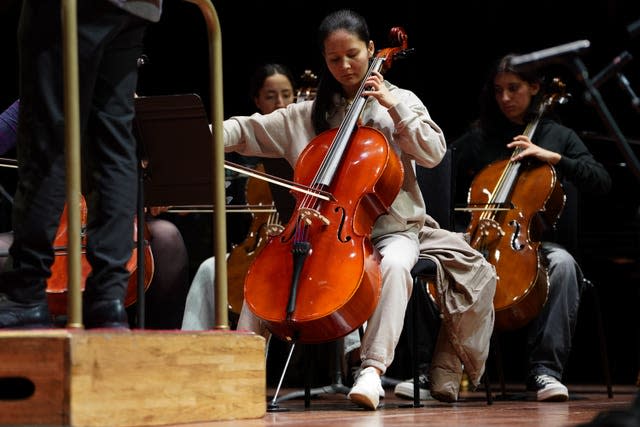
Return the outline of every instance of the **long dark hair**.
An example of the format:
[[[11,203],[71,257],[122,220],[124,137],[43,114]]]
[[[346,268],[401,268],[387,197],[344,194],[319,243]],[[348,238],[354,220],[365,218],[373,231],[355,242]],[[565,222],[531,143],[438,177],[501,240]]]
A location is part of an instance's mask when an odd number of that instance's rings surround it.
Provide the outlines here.
[[[326,16],[321,23],[318,29],[317,36],[317,41],[321,52],[324,53],[324,42],[332,33],[338,30],[345,30],[354,35],[367,44],[370,40],[369,30],[365,19],[359,14],[351,10],[343,9],[334,12]],[[333,95],[342,92],[341,86],[328,69],[324,60],[320,74],[320,77],[312,113],[312,122],[317,134],[330,128],[327,118],[327,114],[333,107]]]
[[[530,84],[540,84],[540,90],[536,96],[532,99],[526,116],[534,115],[538,99],[543,96],[544,90],[544,79],[537,74],[534,70],[516,70],[511,64],[511,58],[516,54],[510,53],[499,59],[494,65],[491,70],[480,95],[480,111],[479,118],[475,125],[485,132],[490,133],[497,131],[509,125],[509,121],[504,115],[500,109],[496,101],[494,83],[497,74],[507,72],[515,74],[524,81]]]

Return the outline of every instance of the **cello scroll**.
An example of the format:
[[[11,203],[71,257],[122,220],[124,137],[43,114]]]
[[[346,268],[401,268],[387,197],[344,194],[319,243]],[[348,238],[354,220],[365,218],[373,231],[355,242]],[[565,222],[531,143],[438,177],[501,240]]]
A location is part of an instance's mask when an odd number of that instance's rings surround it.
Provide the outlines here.
[[[381,72],[385,72],[389,70],[396,59],[404,58],[405,57],[414,51],[414,49],[408,47],[408,36],[403,27],[393,27],[390,31],[388,35],[390,47],[381,49],[376,55],[376,57],[383,58],[385,59]]]

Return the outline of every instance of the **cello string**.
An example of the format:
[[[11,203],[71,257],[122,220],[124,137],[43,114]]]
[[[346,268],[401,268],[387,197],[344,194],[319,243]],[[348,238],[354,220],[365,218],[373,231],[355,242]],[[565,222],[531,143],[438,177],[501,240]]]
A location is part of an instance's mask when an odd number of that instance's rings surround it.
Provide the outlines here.
[[[325,188],[329,187],[333,179],[339,164],[343,157],[360,115],[364,109],[366,99],[361,96],[365,89],[364,83],[373,72],[375,70],[379,70],[384,59],[376,57],[369,68],[366,75],[355,96],[353,103],[347,112],[345,117],[342,121],[315,175],[310,186],[316,189]],[[301,228],[297,226],[296,233],[296,241],[305,241],[308,234],[308,224],[304,220]],[[305,196],[301,205],[310,209],[319,208],[318,200],[313,200],[309,197]]]
[[[524,150],[520,147],[516,147],[513,151],[508,162],[495,187],[490,199],[490,204],[500,205],[504,205],[511,188],[514,185],[521,162],[512,160],[517,155]],[[536,129],[547,103],[543,101],[535,116],[534,120],[528,123],[523,133],[526,136],[531,139]],[[491,217],[495,212],[491,210],[486,212],[485,218]]]
[[[512,159],[524,149],[520,147],[516,147],[513,151],[505,167],[496,184],[487,204],[488,209],[484,209],[480,215],[480,220],[488,219],[495,220],[496,216],[503,210],[508,209],[496,209],[501,206],[506,206],[507,198],[516,182],[521,163]],[[553,103],[553,100],[557,98],[558,94],[554,94],[542,100],[536,112],[534,119],[528,123],[524,130],[523,134],[532,140],[534,134],[540,120],[547,107]],[[487,233],[481,233],[479,245],[483,247],[486,242]]]
[[[372,62],[362,82],[357,91],[352,104],[349,108],[330,146],[328,154],[324,159],[316,175],[316,182],[328,185],[333,177],[329,175],[334,173],[347,148],[351,136],[364,109],[367,99],[361,96],[365,89],[365,81],[372,75],[374,71],[380,71],[385,58],[375,57]]]

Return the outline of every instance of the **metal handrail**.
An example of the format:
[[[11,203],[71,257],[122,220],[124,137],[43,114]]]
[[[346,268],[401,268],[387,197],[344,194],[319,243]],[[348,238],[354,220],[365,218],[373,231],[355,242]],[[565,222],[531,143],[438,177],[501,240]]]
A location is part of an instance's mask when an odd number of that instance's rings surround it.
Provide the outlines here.
[[[68,224],[68,310],[67,327],[72,328],[82,328],[81,269],[81,227],[80,204],[81,187],[80,180],[80,131],[79,90],[77,20],[77,0],[63,0],[61,4],[63,49],[64,92],[65,138],[66,182],[67,203],[70,208],[67,210]]]
[[[205,19],[208,31],[209,50],[210,90],[212,134],[212,184],[214,205],[224,207],[226,203],[225,199],[224,152],[223,129],[223,96],[222,73],[222,48],[220,27],[217,13],[210,0],[184,0],[195,4],[199,7]],[[227,274],[226,253],[226,209],[215,209],[214,216],[214,237],[215,279],[214,285],[215,305],[215,329],[229,329],[228,316]]]

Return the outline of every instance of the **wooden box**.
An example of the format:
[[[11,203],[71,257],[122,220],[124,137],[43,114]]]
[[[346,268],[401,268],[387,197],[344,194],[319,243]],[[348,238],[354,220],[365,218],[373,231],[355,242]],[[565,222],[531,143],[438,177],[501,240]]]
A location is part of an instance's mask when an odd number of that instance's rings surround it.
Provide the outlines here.
[[[55,330],[0,331],[0,425],[39,424],[81,426],[148,426],[264,417],[266,411],[265,339],[254,334],[234,331],[206,331],[198,332],[135,330],[128,331],[59,329]]]

